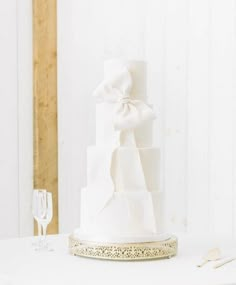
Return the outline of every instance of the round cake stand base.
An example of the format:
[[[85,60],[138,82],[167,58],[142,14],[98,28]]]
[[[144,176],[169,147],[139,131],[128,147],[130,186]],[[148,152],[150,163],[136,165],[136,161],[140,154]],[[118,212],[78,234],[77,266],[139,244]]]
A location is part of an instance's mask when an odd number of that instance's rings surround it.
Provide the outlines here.
[[[177,238],[173,236],[166,240],[154,242],[128,243],[101,243],[91,242],[83,240],[79,240],[71,235],[69,238],[69,249],[71,254],[73,255],[92,258],[99,259],[113,260],[122,261],[130,261],[147,260],[165,258],[171,258],[177,254],[177,249],[178,245]]]

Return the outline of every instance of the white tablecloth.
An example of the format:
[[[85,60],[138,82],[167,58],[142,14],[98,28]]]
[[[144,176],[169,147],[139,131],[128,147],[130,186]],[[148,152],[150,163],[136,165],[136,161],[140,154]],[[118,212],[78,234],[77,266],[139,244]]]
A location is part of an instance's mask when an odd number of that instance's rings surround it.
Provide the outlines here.
[[[139,262],[120,262],[97,260],[90,259],[72,256],[68,253],[68,235],[49,236],[55,249],[55,252],[37,252],[33,249],[32,244],[33,238],[24,238],[4,240],[0,240],[0,285],[14,285],[18,284],[25,285],[59,285],[63,284],[67,285],[74,284],[88,285],[93,284],[99,285],[101,284],[106,285],[147,284],[154,285],[176,284],[187,285],[236,284],[236,261],[228,264],[221,268],[213,269],[213,263],[209,263],[202,268],[196,267],[205,251],[218,245],[225,256],[236,254],[236,241],[216,238],[178,235],[179,239],[179,251],[178,256],[171,259]]]

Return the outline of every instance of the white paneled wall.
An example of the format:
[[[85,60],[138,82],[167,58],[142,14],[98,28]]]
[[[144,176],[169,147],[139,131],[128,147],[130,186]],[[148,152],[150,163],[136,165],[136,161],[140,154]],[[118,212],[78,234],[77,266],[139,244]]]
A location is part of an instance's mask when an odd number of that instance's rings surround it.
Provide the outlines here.
[[[225,2],[217,0],[211,1],[209,23],[210,37],[209,68],[209,158],[209,173],[210,185],[209,189],[211,197],[211,211],[213,226],[216,232],[225,231],[223,232],[232,233],[233,215],[233,209],[236,205],[233,200],[233,178],[232,174],[233,170],[233,98],[235,96],[233,88],[233,82],[236,78],[233,69],[235,62],[234,53],[235,55],[235,46],[234,44],[236,35],[235,24],[235,1],[231,0]]]
[[[181,0],[179,1],[171,0],[166,2],[165,13],[166,17],[165,36],[165,77],[164,81],[165,89],[163,94],[164,98],[164,127],[163,132],[164,146],[163,150],[164,168],[164,186],[166,190],[168,205],[167,212],[171,223],[180,229],[184,229],[186,222],[186,209],[187,187],[186,183],[187,163],[187,81],[187,23],[188,9],[187,0]]]
[[[148,60],[148,97],[158,115],[155,128],[155,144],[161,147],[162,159],[162,179],[161,184],[167,195],[167,208],[168,223],[172,230],[207,231],[232,235],[236,229],[236,172],[235,167],[236,149],[236,60],[235,56],[236,42],[236,0],[154,0],[98,1],[58,0],[58,32],[59,120],[59,170],[60,204],[60,231],[70,231],[79,224],[79,191],[86,183],[86,145],[94,143],[95,126],[94,115],[94,101],[90,95],[102,78],[103,60],[109,57],[118,56]]]
[[[188,55],[187,68],[188,72],[187,83],[187,90],[188,94],[187,103],[187,120],[188,135],[187,139],[188,145],[186,151],[188,159],[187,180],[188,190],[188,226],[191,231],[207,231],[210,226],[210,207],[209,184],[209,59],[208,61],[209,53],[209,3],[204,0],[195,1],[191,0],[189,4],[188,29],[187,33],[188,39]]]
[[[0,186],[1,195],[0,204],[0,237],[16,236],[18,233],[18,219],[16,218],[18,215],[18,160],[18,131],[17,120],[18,116],[17,101],[17,56],[16,15],[16,1],[10,1],[6,4],[1,3],[0,16],[0,27],[1,51],[0,55],[1,69],[1,83],[0,96],[1,100],[0,109],[0,129],[1,137],[0,160],[1,171]]]
[[[32,34],[31,30],[32,22],[32,7],[31,0],[24,0],[19,4],[17,0],[6,1],[0,0],[0,87],[0,172],[0,238],[13,237],[32,234],[33,224],[32,219],[31,208],[32,174],[33,170],[32,161],[33,159],[32,122]]]

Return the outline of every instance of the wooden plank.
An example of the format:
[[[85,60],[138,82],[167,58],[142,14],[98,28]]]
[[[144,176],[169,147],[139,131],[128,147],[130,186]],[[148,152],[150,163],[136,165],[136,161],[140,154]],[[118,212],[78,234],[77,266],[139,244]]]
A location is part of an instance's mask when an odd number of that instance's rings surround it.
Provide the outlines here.
[[[188,55],[188,115],[187,122],[188,128],[187,132],[188,136],[188,146],[187,150],[188,154],[188,214],[188,231],[193,232],[208,231],[210,223],[209,204],[209,131],[209,58],[209,6],[208,1],[202,0],[197,1],[190,0],[189,6]]]
[[[57,39],[56,26],[57,22],[56,15],[56,0],[46,0],[42,1],[38,0],[33,0],[33,36],[34,80],[34,153],[34,188],[44,188],[53,193],[53,209],[54,215],[48,231],[50,233],[58,233],[58,165],[57,118]]]

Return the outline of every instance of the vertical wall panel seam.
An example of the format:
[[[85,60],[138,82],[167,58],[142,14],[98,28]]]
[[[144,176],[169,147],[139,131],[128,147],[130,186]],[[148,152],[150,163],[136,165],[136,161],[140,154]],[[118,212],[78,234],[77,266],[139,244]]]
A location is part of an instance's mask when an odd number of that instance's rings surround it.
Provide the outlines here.
[[[208,87],[207,98],[207,104],[208,108],[207,117],[207,127],[208,131],[207,144],[207,154],[208,156],[207,161],[208,165],[207,170],[207,185],[208,193],[207,191],[208,207],[208,220],[209,230],[213,230],[211,228],[211,215],[212,217],[211,210],[211,204],[210,185],[210,0],[207,0],[207,4],[208,14],[208,25],[207,29],[208,39],[208,47],[207,45],[208,53],[208,65],[207,63],[208,72],[207,89]]]
[[[186,26],[184,32],[184,44],[185,54],[184,63],[185,73],[184,77],[185,81],[184,88],[185,88],[184,93],[184,105],[185,103],[184,110],[185,113],[184,116],[185,121],[184,126],[184,132],[185,132],[184,136],[185,152],[183,152],[184,158],[184,181],[183,185],[185,189],[184,190],[184,197],[181,198],[184,199],[184,208],[185,206],[184,213],[184,217],[181,218],[185,219],[181,221],[185,232],[187,229],[187,220],[188,216],[187,215],[188,193],[188,187],[187,178],[188,168],[187,170],[188,162],[188,67],[189,45],[188,40],[189,24],[188,26],[189,20],[189,0],[185,0],[185,8],[183,17],[185,17],[185,22]]]
[[[236,190],[235,185],[236,179],[235,174],[236,176],[236,172],[235,170],[236,164],[235,160],[236,156],[235,146],[236,140],[235,141],[236,136],[235,125],[234,125],[236,121],[236,116],[234,110],[236,110],[235,104],[236,104],[235,96],[233,96],[236,92],[236,85],[234,76],[236,75],[236,59],[235,52],[233,57],[232,61],[233,63],[232,70],[233,83],[232,90],[232,116],[233,114],[232,123],[232,137],[233,141],[232,146],[232,236],[236,238],[236,223],[235,225],[236,219],[236,208],[235,210],[236,204]],[[235,51],[236,47],[236,4],[234,0],[233,2],[233,36],[232,34],[233,40],[232,47],[234,51]]]
[[[163,38],[163,51],[162,70],[163,74],[162,89],[163,94],[162,95],[163,102],[162,105],[162,131],[161,148],[162,154],[161,158],[162,176],[162,183],[165,194],[166,196],[166,180],[165,182],[166,177],[165,173],[166,159],[166,142],[165,144],[166,139],[165,135],[166,129],[166,85],[167,81],[166,76],[166,57],[167,59],[166,49],[167,43],[166,45],[166,40],[167,24],[166,26],[167,18],[167,14],[168,0],[164,1],[164,7],[163,11],[164,15],[163,32],[162,36]],[[165,202],[165,206],[167,205]]]
[[[20,142],[19,135],[19,126],[20,128],[19,119],[20,121],[19,114],[19,68],[19,36],[18,23],[19,19],[18,8],[18,0],[15,0],[15,4],[16,12],[15,10],[16,16],[16,28],[15,26],[16,32],[16,67],[17,65],[16,74],[16,84],[17,104],[17,116],[16,114],[17,120],[17,183],[18,207],[18,237],[20,234],[21,223],[20,219],[21,217],[20,200],[20,185],[19,174],[20,174],[19,170],[20,164],[19,157],[20,145],[19,147]]]
[[[214,231],[213,218],[213,203],[212,199],[211,178],[211,153],[210,149],[211,143],[211,116],[211,106],[210,108],[211,100],[211,72],[211,55],[210,57],[211,51],[211,17],[211,7],[212,3],[211,0],[208,0],[208,51],[208,188],[209,212],[209,228],[212,233]]]
[[[188,108],[189,104],[189,57],[189,44],[190,24],[189,26],[190,18],[190,1],[187,0],[186,3],[186,54],[186,76],[185,74],[186,80],[186,88],[185,86],[186,90],[185,89],[186,95],[186,108],[185,113],[186,111],[185,130],[185,142],[186,146],[185,155],[185,195],[184,199],[185,199],[186,214],[185,231],[188,231],[189,221],[188,211],[189,207],[188,203],[189,189],[189,171],[188,167],[189,151],[189,139],[188,141],[189,135],[189,131],[188,133],[189,125],[189,119],[188,121],[189,116],[189,112]]]

